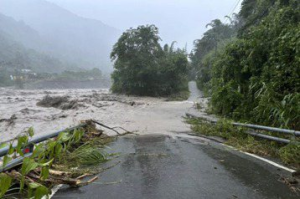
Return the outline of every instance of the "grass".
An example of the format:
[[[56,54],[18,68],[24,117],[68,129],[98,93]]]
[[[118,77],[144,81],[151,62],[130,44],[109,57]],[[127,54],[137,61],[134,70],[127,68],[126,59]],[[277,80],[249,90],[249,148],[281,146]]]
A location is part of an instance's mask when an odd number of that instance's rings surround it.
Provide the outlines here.
[[[192,125],[192,130],[199,135],[212,136],[220,137],[224,139],[226,144],[233,146],[238,149],[247,152],[263,156],[267,156],[276,158],[280,159],[283,163],[288,164],[297,168],[298,170],[300,167],[300,147],[299,138],[289,144],[283,144],[259,138],[254,137],[245,133],[246,129],[239,127],[235,127],[227,120],[219,120],[215,125],[201,119],[187,119],[187,122]],[[283,137],[287,138],[286,135],[282,135],[277,133],[266,132],[266,134],[276,136]]]
[[[77,148],[73,148],[69,150],[62,154],[60,161],[57,162],[57,164],[64,168],[64,171],[70,171],[72,167],[73,168],[78,168],[80,171],[80,168],[86,169],[86,167],[92,166],[96,166],[109,160],[110,158],[113,154],[110,154],[106,153],[104,149],[106,144],[112,141],[113,138],[108,137],[106,138],[99,137],[101,138],[95,138],[86,142]]]

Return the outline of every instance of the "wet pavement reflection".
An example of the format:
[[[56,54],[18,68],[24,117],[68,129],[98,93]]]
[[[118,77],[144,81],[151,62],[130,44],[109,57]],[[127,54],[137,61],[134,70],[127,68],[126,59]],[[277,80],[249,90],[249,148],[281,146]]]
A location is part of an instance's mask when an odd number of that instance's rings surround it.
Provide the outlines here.
[[[53,198],[102,198],[109,199],[113,198],[138,199],[149,199],[164,198],[168,199],[185,198],[203,198],[207,199],[212,198],[257,198],[299,198],[286,185],[278,181],[279,175],[254,161],[250,158],[235,154],[219,146],[216,147],[208,141],[196,142],[191,139],[183,138],[175,139],[167,136],[159,135],[146,135],[144,136],[127,136],[118,138],[115,142],[110,145],[110,152],[119,153],[119,156],[101,167],[107,167],[120,161],[120,163],[100,174],[98,181],[85,187],[75,188],[62,187]]]

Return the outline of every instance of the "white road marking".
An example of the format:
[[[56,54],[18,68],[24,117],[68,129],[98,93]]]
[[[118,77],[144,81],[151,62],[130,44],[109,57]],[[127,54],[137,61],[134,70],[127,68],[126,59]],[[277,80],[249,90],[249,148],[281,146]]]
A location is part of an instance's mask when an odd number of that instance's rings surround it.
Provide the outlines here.
[[[63,185],[56,185],[58,186],[54,186],[54,187],[51,191],[51,195],[48,197],[51,199]],[[46,197],[41,198],[44,199],[46,199]]]
[[[257,155],[256,155],[246,152],[241,151],[231,146],[224,144],[222,144],[222,145],[230,148],[240,152],[247,155],[258,159],[272,165],[276,167],[287,171],[292,173],[296,172],[295,170],[291,169],[279,164],[272,161],[264,158]]]

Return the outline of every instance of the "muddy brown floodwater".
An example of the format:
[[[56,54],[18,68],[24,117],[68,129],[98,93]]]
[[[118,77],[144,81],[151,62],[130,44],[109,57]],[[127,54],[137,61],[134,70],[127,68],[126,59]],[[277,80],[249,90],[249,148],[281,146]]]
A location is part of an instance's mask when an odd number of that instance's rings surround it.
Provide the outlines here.
[[[97,89],[99,90],[83,89],[51,90],[17,90],[0,88],[0,142],[6,141],[15,137],[22,132],[26,131],[30,127],[34,127],[36,135],[46,134],[77,125],[83,120],[93,119],[110,126],[120,126],[132,132],[136,132],[142,134],[158,134],[181,133],[190,131],[189,125],[183,122],[186,110],[193,111],[194,102],[201,100],[197,97],[201,94],[197,89],[194,82],[190,82],[191,97],[188,101],[174,102],[167,101],[163,98],[139,97],[131,97],[111,94],[108,89]],[[61,97],[65,100],[62,105],[52,107],[47,105],[41,106],[37,104],[48,95],[52,98]],[[61,107],[71,107],[66,109]],[[108,134],[113,133],[108,131]],[[69,102],[73,104],[66,104]]]

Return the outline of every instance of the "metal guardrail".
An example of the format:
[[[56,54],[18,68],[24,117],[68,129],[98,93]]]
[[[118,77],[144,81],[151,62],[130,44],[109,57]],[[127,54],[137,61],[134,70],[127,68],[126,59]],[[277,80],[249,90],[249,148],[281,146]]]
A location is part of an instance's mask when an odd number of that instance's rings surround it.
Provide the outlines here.
[[[19,157],[11,161],[4,167],[1,166],[0,169],[0,173],[4,171],[6,171],[21,164],[22,164],[24,158],[25,157],[28,157],[32,155],[33,149],[33,145],[36,144],[43,142],[49,139],[57,137],[60,133],[65,132],[71,132],[77,129],[82,128],[87,126],[87,124],[82,124],[71,128],[69,128],[52,133],[45,135],[33,138],[28,141],[27,146],[24,147],[30,149],[24,156],[24,157]],[[9,148],[10,147],[5,147],[0,149],[0,158],[8,154]],[[15,148],[17,147],[17,143],[13,143],[13,148]]]
[[[26,157],[30,157],[32,154],[33,153],[28,153],[23,155],[25,156],[23,158],[22,156],[12,160],[4,167],[0,167],[0,173],[11,169],[17,166],[22,164],[24,158]]]
[[[233,126],[237,126],[249,128],[257,130],[263,130],[267,131],[280,133],[287,134],[294,136],[300,136],[300,131],[285,129],[271,127],[259,125],[250,124],[238,123],[235,122],[231,123]],[[250,135],[266,139],[282,143],[286,143],[287,144],[291,142],[291,140],[277,137],[263,134],[255,132],[251,132],[247,131],[249,132],[244,132]],[[188,113],[186,113],[186,116],[190,118],[199,118],[204,119],[212,123],[217,123],[218,121],[217,119],[213,119],[206,117],[201,117]]]
[[[82,124],[71,128],[69,128],[52,133],[45,135],[33,138],[28,141],[28,146],[33,144],[37,144],[46,140],[57,137],[61,132],[72,131],[79,128],[85,127],[88,125],[86,124]],[[7,153],[8,155],[9,147],[5,147],[0,149],[0,157],[5,156]],[[16,142],[13,146],[13,148],[15,148],[17,147],[17,143]]]

